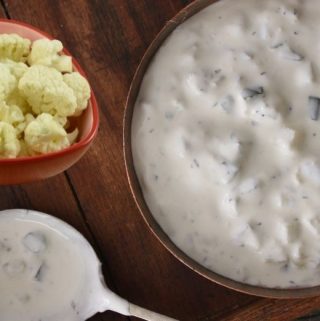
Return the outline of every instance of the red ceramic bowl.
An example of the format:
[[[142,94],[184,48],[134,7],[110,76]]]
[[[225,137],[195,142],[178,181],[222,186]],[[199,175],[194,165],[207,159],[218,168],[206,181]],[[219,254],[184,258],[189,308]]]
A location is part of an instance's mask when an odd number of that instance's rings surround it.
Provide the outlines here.
[[[71,146],[61,151],[38,156],[16,158],[12,159],[0,158],[0,185],[13,184],[17,184],[44,179],[58,174],[66,170],[80,159],[88,149],[97,133],[99,121],[99,116],[97,103],[93,92],[91,90],[91,97],[87,109],[76,121],[76,125],[79,130],[79,134],[78,141]],[[51,36],[27,24],[16,21],[4,19],[0,19],[0,34],[7,33],[15,33],[23,37],[33,40],[44,38],[52,39]],[[79,64],[73,59],[73,68],[84,76],[85,75]],[[70,55],[65,49],[64,54]]]

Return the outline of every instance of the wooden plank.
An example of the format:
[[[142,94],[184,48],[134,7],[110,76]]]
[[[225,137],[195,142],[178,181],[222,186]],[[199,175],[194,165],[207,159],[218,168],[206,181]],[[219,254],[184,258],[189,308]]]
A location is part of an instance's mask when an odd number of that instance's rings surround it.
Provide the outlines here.
[[[312,299],[294,300],[262,300],[238,310],[225,317],[221,317],[220,321],[237,321],[252,320],[275,321],[284,321],[293,320],[315,310],[317,307],[319,310],[320,302],[320,297]],[[311,317],[309,320],[314,320],[315,321],[320,319],[319,315],[318,317],[313,319]],[[213,319],[209,319],[205,321],[213,321]]]
[[[6,18],[5,11],[3,6],[0,0],[0,18]]]

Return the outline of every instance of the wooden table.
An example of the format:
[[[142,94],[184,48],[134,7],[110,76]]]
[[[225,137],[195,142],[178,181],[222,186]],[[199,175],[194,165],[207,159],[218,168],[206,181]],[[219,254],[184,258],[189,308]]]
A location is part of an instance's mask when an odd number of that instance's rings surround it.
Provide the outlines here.
[[[51,34],[62,41],[78,60],[87,73],[100,105],[101,124],[98,136],[93,146],[82,160],[65,173],[42,182],[20,186],[0,187],[0,209],[13,208],[28,208],[43,211],[64,219],[82,232],[90,241],[98,253],[104,265],[104,273],[111,288],[119,294],[137,304],[170,315],[183,321],[209,321],[214,320],[235,321],[266,320],[281,321],[292,320],[320,306],[320,298],[292,301],[279,301],[256,298],[234,292],[213,284],[192,272],[169,254],[152,235],[138,212],[131,196],[126,178],[122,150],[122,121],[126,95],[135,70],[146,48],[165,22],[192,0],[9,0],[8,0],[0,0],[0,17],[8,17],[29,23]],[[135,320],[109,312],[92,317],[91,321],[106,320]]]

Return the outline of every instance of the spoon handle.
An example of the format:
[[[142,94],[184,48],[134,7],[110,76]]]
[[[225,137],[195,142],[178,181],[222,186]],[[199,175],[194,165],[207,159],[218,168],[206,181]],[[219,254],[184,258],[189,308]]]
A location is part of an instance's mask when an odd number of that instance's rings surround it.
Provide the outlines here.
[[[178,320],[165,316],[159,314],[140,307],[131,303],[129,303],[129,312],[131,316],[134,316],[142,319],[148,321],[178,321]]]

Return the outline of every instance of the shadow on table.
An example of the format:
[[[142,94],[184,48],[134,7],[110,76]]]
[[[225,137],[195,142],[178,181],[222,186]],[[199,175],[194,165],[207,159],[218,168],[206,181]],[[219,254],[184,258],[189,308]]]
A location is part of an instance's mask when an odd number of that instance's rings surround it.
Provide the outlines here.
[[[320,321],[320,311],[316,311],[314,312],[313,313],[306,316],[300,318],[295,321]]]

